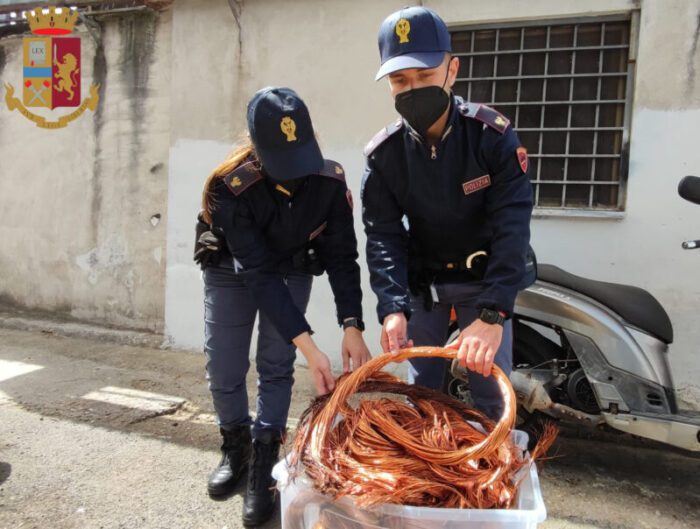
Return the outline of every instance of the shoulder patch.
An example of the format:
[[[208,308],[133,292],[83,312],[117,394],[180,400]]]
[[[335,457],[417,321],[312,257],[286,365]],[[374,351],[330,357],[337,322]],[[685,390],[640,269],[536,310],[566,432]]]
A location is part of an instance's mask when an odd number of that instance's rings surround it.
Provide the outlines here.
[[[516,156],[523,173],[527,173],[529,168],[529,163],[527,151],[526,147],[521,146],[516,149]]]
[[[263,177],[255,162],[251,160],[240,165],[223,179],[228,188],[234,195],[238,196],[255,183],[263,179]]]
[[[340,163],[328,159],[324,159],[324,164],[322,168],[318,174],[322,176],[333,178],[342,182],[345,182],[345,173],[344,169]]]
[[[501,134],[504,133],[510,124],[510,121],[502,114],[489,106],[477,103],[465,102],[459,106],[459,111],[463,116],[477,120],[492,128]]]
[[[364,149],[364,154],[366,157],[371,155],[383,142],[396,132],[402,128],[403,124],[403,120],[399,118],[395,121],[380,130],[367,144]]]

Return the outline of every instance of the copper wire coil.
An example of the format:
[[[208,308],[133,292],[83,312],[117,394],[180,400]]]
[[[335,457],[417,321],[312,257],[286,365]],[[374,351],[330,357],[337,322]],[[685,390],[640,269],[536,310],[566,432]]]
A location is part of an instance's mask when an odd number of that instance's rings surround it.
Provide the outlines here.
[[[491,509],[511,507],[516,495],[519,471],[544,454],[557,436],[553,426],[545,429],[529,460],[523,458],[522,450],[513,443],[511,436],[516,417],[516,397],[507,376],[495,364],[492,371],[504,399],[504,411],[497,423],[465,404],[439,392],[424,387],[405,384],[399,379],[380,370],[388,364],[418,357],[456,358],[456,350],[436,347],[403,348],[397,355],[383,354],[338,380],[333,394],[317,398],[301,417],[290,458],[290,468],[304,471],[313,484],[315,491],[326,497],[316,529],[377,526],[378,519],[371,521],[371,509],[364,514],[368,519],[361,523],[345,515],[358,517],[361,509],[343,514],[343,507],[327,500],[350,496],[358,507],[365,508],[384,503],[430,507]],[[294,502],[287,513],[286,528],[303,527],[298,517],[303,500]],[[361,395],[359,402],[352,404],[349,399]],[[474,423],[481,425],[482,431]]]

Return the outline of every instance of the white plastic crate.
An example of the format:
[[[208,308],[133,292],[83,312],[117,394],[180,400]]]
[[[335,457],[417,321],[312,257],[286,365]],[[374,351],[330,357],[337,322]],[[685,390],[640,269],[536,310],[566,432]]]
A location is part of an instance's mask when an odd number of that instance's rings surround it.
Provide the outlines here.
[[[307,478],[303,474],[290,483],[286,459],[274,466],[273,475],[277,480],[281,498],[282,529],[511,529],[534,529],[546,519],[546,511],[540,488],[536,465],[523,469],[525,476],[520,485],[513,508],[509,509],[453,509],[404,506],[386,504],[368,509],[360,509],[349,497],[335,501],[315,491]],[[526,447],[528,435],[523,432],[513,431],[513,439],[519,446]],[[323,516],[327,520],[325,525],[316,525]]]

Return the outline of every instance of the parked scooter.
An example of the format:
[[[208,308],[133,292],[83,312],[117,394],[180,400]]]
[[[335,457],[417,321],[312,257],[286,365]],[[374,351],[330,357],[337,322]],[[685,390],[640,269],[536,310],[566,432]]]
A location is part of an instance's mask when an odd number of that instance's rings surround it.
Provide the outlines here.
[[[671,321],[661,304],[649,293],[641,288],[592,280],[573,275],[555,266],[540,264],[537,269],[537,281],[518,295],[513,318],[514,334],[513,371],[510,377],[518,398],[520,416],[527,426],[542,416],[592,427],[608,427],[691,451],[700,451],[700,412],[678,409],[668,358],[673,332]],[[468,400],[468,373],[454,361],[446,383],[446,390],[457,398]],[[681,180],[678,191],[682,198],[700,205],[700,177],[688,176]],[[700,248],[700,240],[682,242],[683,249]]]

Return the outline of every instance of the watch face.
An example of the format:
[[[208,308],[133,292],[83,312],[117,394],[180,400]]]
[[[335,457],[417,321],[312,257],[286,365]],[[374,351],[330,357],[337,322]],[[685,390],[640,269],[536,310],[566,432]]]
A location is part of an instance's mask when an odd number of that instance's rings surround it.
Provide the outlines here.
[[[359,329],[360,331],[364,331],[364,324],[361,320],[357,318],[353,318],[343,323],[343,328],[345,329],[351,327],[353,327]]]
[[[483,309],[480,314],[480,319],[485,322],[491,324],[499,322],[499,316],[498,312],[491,310],[487,309]]]

